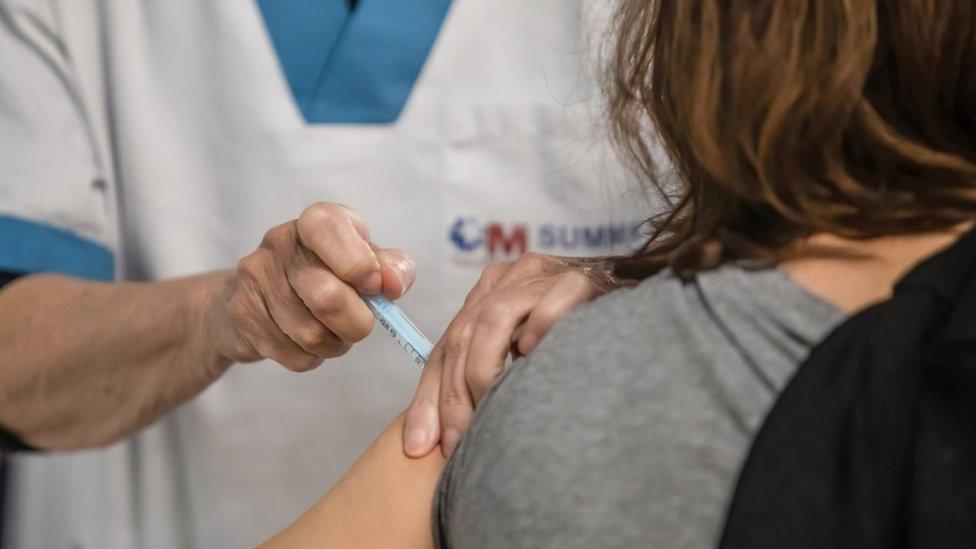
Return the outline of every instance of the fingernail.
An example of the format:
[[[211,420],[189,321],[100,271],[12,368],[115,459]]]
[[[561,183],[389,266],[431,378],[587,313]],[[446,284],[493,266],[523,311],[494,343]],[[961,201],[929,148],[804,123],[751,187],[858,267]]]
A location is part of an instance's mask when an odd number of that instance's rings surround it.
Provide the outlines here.
[[[414,280],[408,278],[407,272],[415,273],[416,270],[411,259],[405,255],[389,262],[388,265],[392,273],[399,283],[399,294],[401,295],[408,290]]]
[[[460,433],[457,429],[451,428],[447,428],[444,433],[441,440],[442,451],[445,457],[450,457],[458,443],[460,437]]]
[[[405,449],[406,453],[412,457],[420,457],[425,453],[428,447],[431,437],[429,430],[422,428],[410,428],[406,434]]]
[[[376,272],[372,273],[364,283],[362,289],[366,293],[371,295],[379,292],[382,288],[382,274],[377,270]]]
[[[401,260],[396,262],[399,277],[404,286],[404,290],[408,289],[413,282],[412,278],[408,277],[407,273],[416,274],[417,269],[413,259],[409,256],[404,256]]]
[[[391,299],[396,299],[402,296],[405,289],[403,274],[395,263],[390,263],[385,265],[394,280],[384,280],[384,293]]]

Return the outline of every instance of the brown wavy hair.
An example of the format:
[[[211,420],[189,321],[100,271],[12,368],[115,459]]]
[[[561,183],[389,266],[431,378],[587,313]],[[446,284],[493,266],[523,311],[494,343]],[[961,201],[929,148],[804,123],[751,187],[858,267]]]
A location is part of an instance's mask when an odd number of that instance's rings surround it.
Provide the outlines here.
[[[774,260],[785,245],[816,232],[828,232],[852,239],[946,228],[976,215],[976,1],[967,0],[621,0],[613,23],[612,46],[605,84],[614,136],[622,151],[654,185],[668,206],[650,221],[651,239],[638,254],[617,262],[617,276],[640,279],[669,266],[683,277],[732,259]],[[667,173],[653,160],[654,149],[666,151],[672,171]]]

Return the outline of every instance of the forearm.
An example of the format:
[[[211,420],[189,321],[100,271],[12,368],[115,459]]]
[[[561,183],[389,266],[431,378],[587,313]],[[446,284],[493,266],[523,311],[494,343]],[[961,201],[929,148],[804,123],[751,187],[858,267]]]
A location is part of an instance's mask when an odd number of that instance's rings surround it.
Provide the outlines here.
[[[224,372],[230,363],[213,350],[202,313],[212,289],[226,281],[227,273],[216,273],[197,277],[154,283],[98,283],[53,275],[30,275],[9,284],[0,293],[0,425],[34,446],[47,449],[67,449],[103,445],[126,436],[201,391]]]
[[[435,451],[422,458],[409,458],[403,452],[401,441],[404,420],[401,414],[390,424],[347,472],[315,505],[288,527],[263,545],[266,549],[310,547],[355,547],[364,548],[379,547],[428,548],[433,546],[430,518],[434,491],[445,461],[440,451]]]

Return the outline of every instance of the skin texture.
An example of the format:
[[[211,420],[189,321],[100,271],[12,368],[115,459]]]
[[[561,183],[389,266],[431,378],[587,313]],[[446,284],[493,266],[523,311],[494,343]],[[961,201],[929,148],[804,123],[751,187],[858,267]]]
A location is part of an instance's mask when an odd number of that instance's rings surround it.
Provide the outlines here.
[[[236,271],[213,296],[204,314],[215,344],[223,356],[235,362],[247,362],[270,357],[290,370],[302,372],[317,367],[324,359],[342,355],[371,332],[374,322],[373,316],[356,291],[372,294],[381,292],[394,300],[407,290],[415,278],[415,268],[411,260],[400,251],[375,247],[370,243],[368,230],[358,214],[338,204],[319,203],[307,208],[299,218],[280,225],[267,232],[258,248],[239,262]]]
[[[913,235],[891,236],[859,241],[846,239],[827,234],[819,234],[797,243],[784,251],[780,265],[799,283],[810,291],[848,312],[854,312],[891,297],[894,282],[901,278],[923,258],[951,245],[960,235],[972,227],[972,222],[967,222],[946,230]]]
[[[293,371],[304,371],[319,365],[325,358],[339,356],[371,331],[374,318],[355,291],[399,297],[415,279],[415,267],[404,253],[372,245],[362,220],[353,212],[337,204],[318,203],[306,209],[299,217],[268,231],[258,249],[241,260],[235,270],[155,283],[99,283],[52,275],[25,275],[0,291],[0,425],[33,446],[48,449],[74,449],[104,445],[123,438],[198,393],[221,376],[232,363],[271,358]]]
[[[15,280],[0,292],[0,424],[33,446],[49,449],[67,449],[97,446],[119,439],[202,390],[225,371],[230,363],[209,344],[200,314],[202,294],[219,284],[223,275],[217,274],[152,284],[119,283],[105,284],[52,275],[37,275]]]
[[[372,331],[375,319],[356,293],[381,293],[394,300],[408,290],[417,275],[413,261],[401,251],[373,245],[364,221],[354,212],[338,204],[316,203],[295,219],[268,230],[257,249],[240,260],[236,269],[157,283],[99,283],[53,275],[25,275],[0,291],[0,425],[35,447],[61,450],[101,446],[122,439],[203,390],[233,364],[269,358],[298,373],[315,368],[326,359],[342,355]],[[414,400],[413,417],[423,419],[422,444],[412,445],[412,456],[427,455],[440,439],[438,404],[451,434],[462,432],[474,404],[501,369],[516,327],[523,325],[518,347],[527,354],[559,316],[604,290],[593,264],[530,254],[513,264],[489,268],[442,340]],[[441,381],[449,383],[450,390],[440,392]]]
[[[421,458],[411,458],[404,453],[399,443],[405,417],[401,415],[386,429],[339,482],[313,507],[280,534],[268,542],[269,547],[432,547],[430,518],[431,498],[444,461],[439,452],[432,452]],[[849,311],[858,310],[887,297],[898,279],[921,260],[951,244],[969,224],[949,230],[902,237],[890,237],[857,241],[826,235],[816,235],[785,250],[780,264],[806,289]]]
[[[440,452],[432,452],[423,458],[415,459],[407,457],[403,452],[401,442],[404,420],[401,414],[389,425],[329,492],[310,509],[291,525],[261,546],[268,548],[312,547],[399,548],[405,549],[433,547],[433,541],[429,520],[435,486],[445,461]]]

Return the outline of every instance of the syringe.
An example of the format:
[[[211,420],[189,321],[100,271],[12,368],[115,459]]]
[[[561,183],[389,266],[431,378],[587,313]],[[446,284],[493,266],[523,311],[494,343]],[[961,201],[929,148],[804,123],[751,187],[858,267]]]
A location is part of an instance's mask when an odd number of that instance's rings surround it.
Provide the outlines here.
[[[386,298],[381,294],[369,295],[359,294],[373,313],[379,323],[410,356],[419,365],[423,367],[429,358],[433,345],[409,319],[398,306]]]

